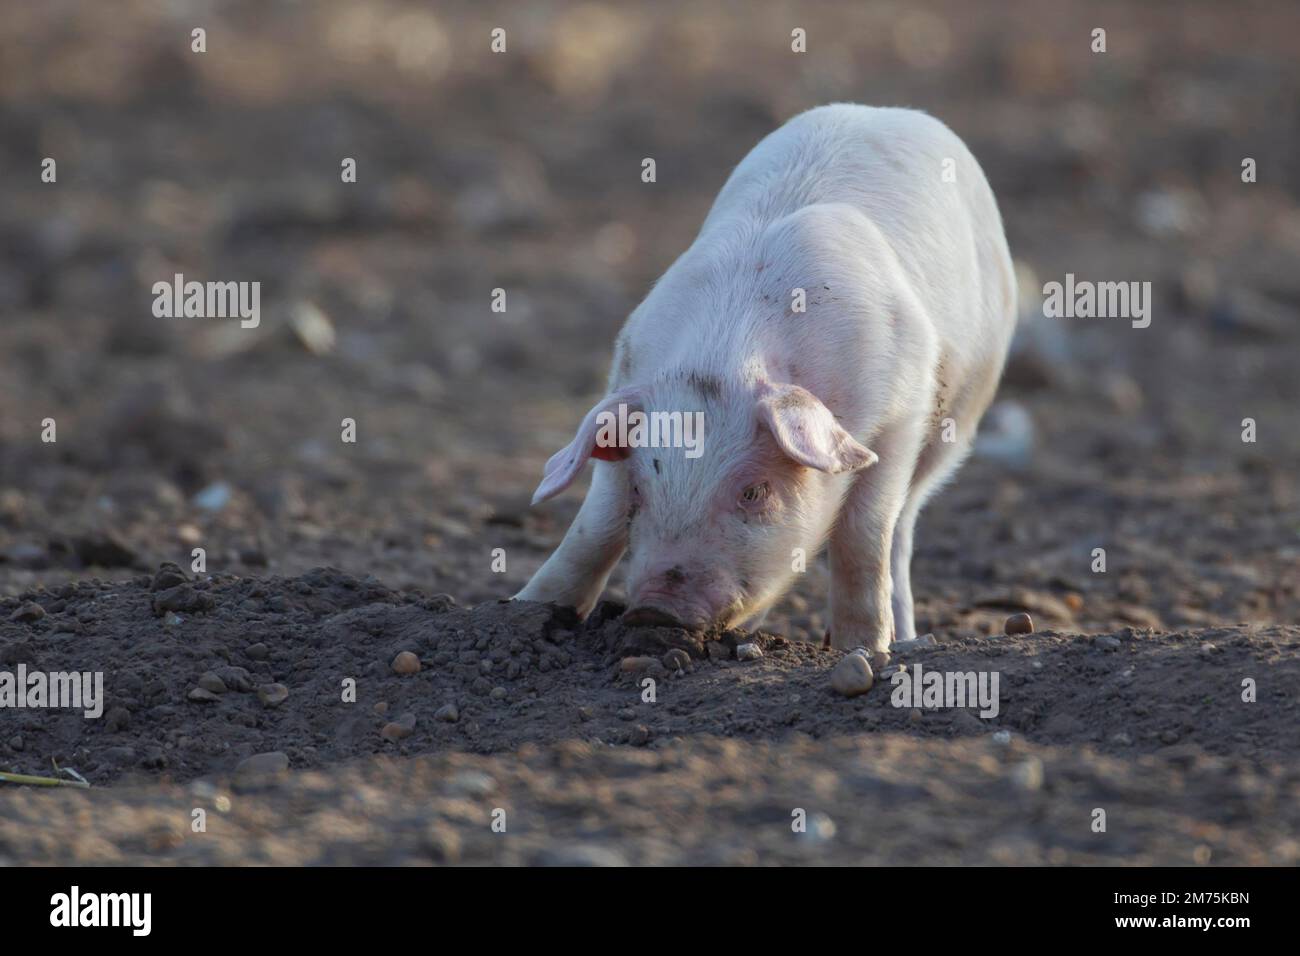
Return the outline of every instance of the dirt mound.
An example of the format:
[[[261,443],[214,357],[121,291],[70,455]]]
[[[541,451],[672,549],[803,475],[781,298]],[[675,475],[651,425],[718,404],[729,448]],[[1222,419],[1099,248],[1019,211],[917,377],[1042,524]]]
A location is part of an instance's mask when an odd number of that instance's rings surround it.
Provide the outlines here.
[[[0,743],[4,769],[40,773],[55,760],[102,786],[133,772],[181,780],[232,772],[244,757],[280,751],[293,769],[310,769],[377,754],[510,753],[522,746],[572,740],[662,748],[679,739],[712,736],[771,740],[889,732],[919,737],[979,737],[1006,730],[1039,744],[1084,744],[1117,755],[1185,750],[1260,765],[1297,756],[1295,687],[1300,686],[1300,627],[1220,628],[1164,635],[1130,628],[1103,637],[1044,633],[994,638],[959,637],[895,655],[912,670],[998,674],[998,714],[985,719],[973,709],[895,707],[885,680],[863,696],[847,699],[832,691],[828,674],[842,654],[776,635],[726,632],[712,640],[670,629],[625,627],[616,604],[606,603],[584,624],[567,610],[524,602],[496,602],[465,610],[447,596],[399,591],[328,568],[293,577],[192,579],[170,564],[125,584],[80,583],[0,601],[0,670],[103,672],[102,720],[71,709],[9,710]],[[735,648],[754,643],[762,655],[740,661]],[[1258,687],[1257,703],[1241,699],[1246,678]]]

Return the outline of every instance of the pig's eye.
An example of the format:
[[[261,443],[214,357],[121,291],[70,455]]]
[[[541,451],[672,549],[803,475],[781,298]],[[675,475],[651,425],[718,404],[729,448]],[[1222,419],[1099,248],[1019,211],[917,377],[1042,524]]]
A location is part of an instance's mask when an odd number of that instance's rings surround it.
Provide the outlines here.
[[[746,487],[740,495],[740,502],[742,506],[753,507],[761,504],[767,499],[770,490],[767,482],[762,482]]]

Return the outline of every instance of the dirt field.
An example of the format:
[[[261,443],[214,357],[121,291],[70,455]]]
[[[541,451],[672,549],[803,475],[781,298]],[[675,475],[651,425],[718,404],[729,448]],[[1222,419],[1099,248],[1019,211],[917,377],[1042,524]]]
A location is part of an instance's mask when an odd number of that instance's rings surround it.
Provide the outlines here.
[[[23,5],[0,23],[0,671],[102,671],[105,713],[0,709],[0,771],[39,775],[70,766],[93,788],[55,791],[0,783],[0,863],[1300,863],[1300,374],[1300,113],[1300,13],[1292,3],[990,3],[541,5],[357,3],[177,5],[54,3]],[[800,109],[835,100],[917,106],[938,115],[969,143],[998,195],[1028,308],[1000,396],[1006,422],[922,516],[913,571],[919,630],[938,643],[895,655],[908,668],[999,673],[999,715],[892,707],[888,682],[849,700],[829,688],[837,653],[821,650],[827,570],[818,562],[754,637],[731,634],[713,652],[694,636],[619,623],[620,578],[586,625],[545,606],[503,604],[557,544],[582,494],[527,508],[543,464],[600,394],[619,323],[693,235],[731,167],[764,135]],[[1043,318],[1041,284],[1067,276],[1151,282],[1153,322]],[[262,282],[263,321],[154,318],[151,285],[174,275]],[[1031,614],[1036,634],[1002,636],[1007,615]],[[508,53],[488,52],[492,27],[508,28]],[[809,53],[790,53],[791,28],[808,30]],[[58,182],[40,183],[41,158],[57,158]],[[418,673],[393,673],[401,651],[419,659]],[[341,158],[357,159],[357,183],[340,183]],[[658,159],[658,183],[640,182],[644,156]],[[190,52],[193,27],[207,26],[207,53]],[[1107,28],[1108,52],[1088,48],[1095,26]],[[735,646],[752,640],[764,656],[738,661]],[[1257,160],[1258,182],[1241,182],[1244,157]],[[357,442],[340,442],[342,419],[355,419]]]

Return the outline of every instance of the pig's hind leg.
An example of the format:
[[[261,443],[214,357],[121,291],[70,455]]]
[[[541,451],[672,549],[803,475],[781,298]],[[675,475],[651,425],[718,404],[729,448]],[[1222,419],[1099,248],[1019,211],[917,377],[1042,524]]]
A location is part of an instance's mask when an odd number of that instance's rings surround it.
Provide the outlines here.
[[[620,559],[627,545],[628,507],[626,480],[621,471],[622,465],[596,461],[589,491],[579,511],[558,547],[515,598],[556,604],[575,608],[580,616],[585,617],[595,606],[610,574]]]
[[[831,569],[830,640],[834,647],[847,650],[861,645],[871,653],[875,666],[886,664],[894,632],[893,591],[891,560],[895,531],[905,507],[921,441],[918,427],[900,426],[881,434],[872,443],[880,458],[876,464],[855,476],[830,538],[829,553]]]

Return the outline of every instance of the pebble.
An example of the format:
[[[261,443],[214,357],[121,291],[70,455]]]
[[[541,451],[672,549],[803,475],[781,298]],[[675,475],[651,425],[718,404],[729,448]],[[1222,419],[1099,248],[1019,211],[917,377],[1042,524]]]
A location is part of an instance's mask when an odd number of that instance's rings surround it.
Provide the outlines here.
[[[117,706],[108,711],[105,718],[106,729],[111,732],[124,730],[128,727],[130,720],[130,713],[125,707]]]
[[[172,562],[163,562],[151,580],[150,588],[152,592],[164,591],[188,583],[188,578],[178,565]]]
[[[1095,637],[1093,642],[1095,646],[1103,650],[1110,651],[1118,650],[1121,646],[1120,639],[1107,635]]]
[[[380,701],[375,703],[372,709],[375,714],[379,715],[383,715],[387,714],[389,705],[386,701]]]
[[[236,787],[244,788],[268,782],[286,773],[289,767],[289,758],[284,752],[275,751],[257,754],[244,759],[236,766],[233,777],[233,782]]]
[[[214,672],[209,671],[204,673],[198,680],[198,687],[217,695],[223,694],[227,692],[228,688],[224,681]]]
[[[758,644],[754,643],[744,643],[738,645],[736,649],[737,659],[743,661],[750,661],[760,659],[764,656],[762,651]]]
[[[458,708],[455,703],[448,703],[439,708],[435,713],[435,719],[450,723],[454,723],[458,721],[460,716]]]
[[[659,662],[655,658],[646,656],[630,656],[622,659],[620,666],[621,671],[627,673],[633,673],[648,669],[652,666],[658,666]]]
[[[492,689],[490,696],[492,699],[501,700],[505,699],[508,694],[507,690],[504,687],[498,686]]]
[[[493,777],[483,771],[465,770],[456,773],[447,784],[448,793],[455,796],[466,796],[481,797],[486,796],[494,791],[497,785]]]
[[[381,731],[381,736],[390,740],[396,740],[405,738],[413,732],[416,722],[416,715],[408,712],[400,716],[396,721],[386,724]]]
[[[922,648],[935,647],[939,645],[932,632],[927,634],[896,642],[891,645],[891,650],[895,652],[909,652]]]
[[[1004,634],[1009,636],[1031,634],[1035,631],[1032,619],[1028,613],[1020,612],[1007,617],[1004,626]]]
[[[409,675],[417,673],[421,670],[421,663],[417,656],[409,651],[402,651],[396,655],[391,664],[391,668],[394,673],[400,675]]]
[[[1011,732],[1006,730],[1000,730],[995,732],[992,736],[994,743],[1005,746],[1010,744],[1012,737]]]
[[[691,660],[690,655],[684,650],[680,648],[673,648],[664,654],[662,661],[663,666],[670,672],[677,671],[684,671],[690,666]]]
[[[251,645],[246,649],[245,653],[250,659],[259,661],[269,658],[269,647],[264,643],[259,642]]]
[[[1029,792],[1037,791],[1042,788],[1044,777],[1043,765],[1039,758],[1031,756],[1013,767],[1010,775],[1013,783],[1017,788]]]
[[[707,643],[706,648],[709,658],[713,660],[725,660],[730,658],[730,650],[726,645],[720,642],[713,641]]]
[[[259,686],[257,691],[260,702],[267,707],[277,707],[286,700],[289,695],[289,690],[285,685],[278,683],[270,683]]]
[[[171,628],[176,627],[183,623],[183,618],[174,612],[169,612],[164,616],[162,624],[166,627]]]
[[[43,618],[46,613],[44,608],[34,602],[26,602],[19,607],[10,617],[11,621],[29,623],[37,621]]]
[[[219,699],[218,695],[210,691],[200,687],[196,687],[189,692],[188,699],[195,702],[201,702],[208,703],[217,702]]]
[[[874,684],[874,677],[870,664],[864,655],[852,651],[838,662],[831,673],[831,685],[833,690],[846,697],[853,697],[868,692]]]
[[[632,729],[630,735],[630,741],[633,746],[643,746],[649,742],[651,734],[649,728],[643,724],[637,724]]]
[[[8,741],[10,748],[15,751],[20,752],[24,750],[24,740],[21,734],[15,734]]]

